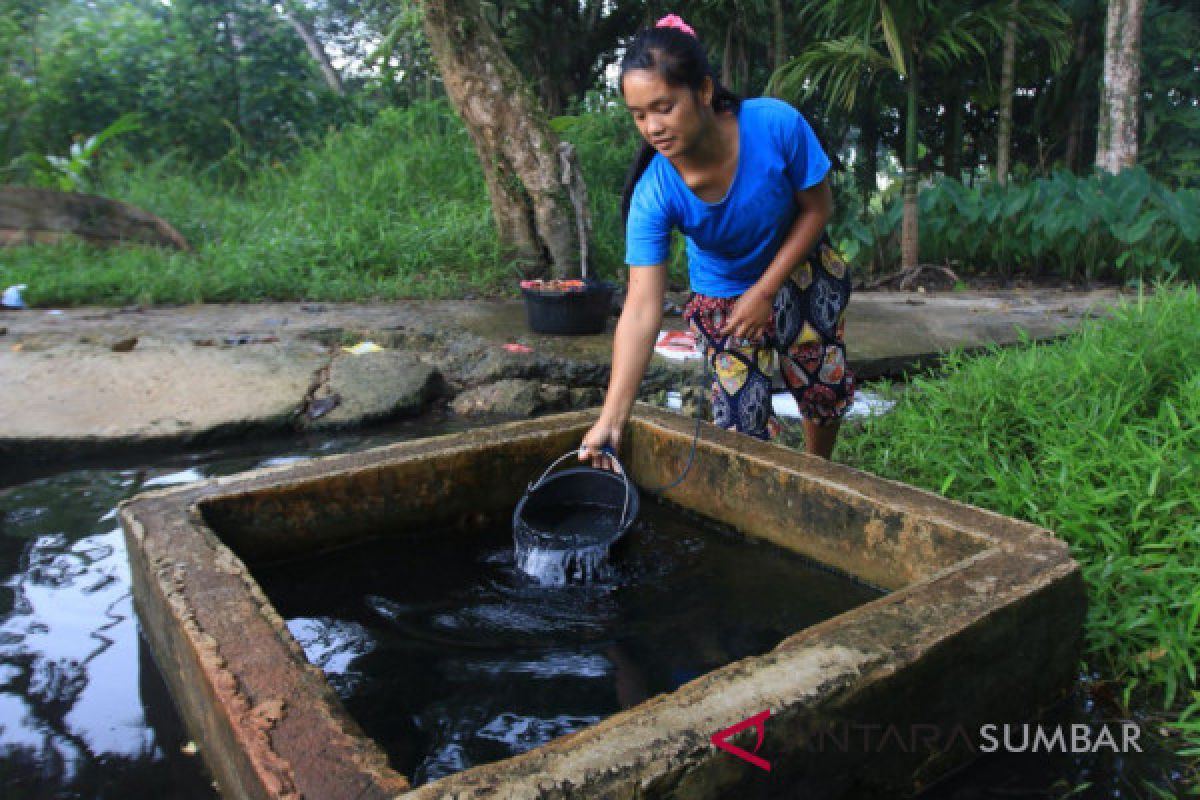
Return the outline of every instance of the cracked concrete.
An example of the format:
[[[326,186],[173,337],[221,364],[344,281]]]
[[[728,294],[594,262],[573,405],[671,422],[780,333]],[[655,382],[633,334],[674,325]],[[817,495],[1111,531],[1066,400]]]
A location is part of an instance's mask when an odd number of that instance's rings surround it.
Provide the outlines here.
[[[18,352],[9,347],[0,356],[2,422],[0,439],[39,442],[46,451],[90,441],[116,444],[131,440],[177,440],[252,428],[282,428],[288,424],[324,356],[305,343],[274,344],[228,349],[194,346],[144,334],[131,352],[115,353],[107,348],[80,341],[45,344],[35,338]]]
[[[440,372],[434,367],[424,363],[414,354],[402,351],[387,350],[357,356],[337,353],[320,373],[321,381],[312,393],[305,413],[299,417],[301,426],[310,430],[321,430],[356,426],[385,421],[402,416],[413,416],[424,410],[429,402],[441,394],[443,385]],[[313,412],[314,404],[325,398],[337,398],[337,403],[329,412],[316,416]]]
[[[472,412],[538,413],[539,409],[597,403],[608,376],[612,322],[607,333],[573,338],[530,334],[520,300],[450,301],[381,304],[265,304],[6,312],[0,315],[0,454],[30,460],[203,442],[226,437],[310,427],[353,427],[421,413],[433,404],[476,389],[459,404]],[[861,380],[894,374],[934,360],[941,351],[1016,342],[1019,328],[1035,339],[1061,335],[1120,299],[1116,292],[1044,289],[948,293],[866,292],[855,294],[848,311],[847,340],[850,360]],[[644,396],[697,378],[699,362],[673,362],[655,357],[643,386]],[[512,393],[505,381],[531,381],[557,397],[566,386],[565,399],[503,408],[494,404]],[[385,347],[387,353],[354,357],[340,348],[366,339]],[[324,397],[326,413],[312,421],[303,413]],[[532,352],[508,352],[502,345],[517,343],[532,348]],[[683,327],[679,317],[667,317],[665,327]],[[130,349],[115,352],[113,343],[132,342]]]

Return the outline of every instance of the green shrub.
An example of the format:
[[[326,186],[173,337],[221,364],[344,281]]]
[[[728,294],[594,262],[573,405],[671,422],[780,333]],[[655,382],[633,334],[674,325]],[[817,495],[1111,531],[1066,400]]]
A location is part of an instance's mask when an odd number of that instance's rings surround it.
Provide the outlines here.
[[[1200,441],[1200,296],[1194,288],[1160,292],[1118,309],[1111,320],[1089,324],[1069,339],[992,352],[979,358],[953,357],[940,378],[915,378],[891,414],[868,421],[860,433],[846,437],[842,452],[848,463],[1049,528],[1069,543],[1090,590],[1086,635],[1089,658],[1127,686],[1126,698],[1138,686],[1169,707],[1190,695],[1198,701],[1196,666],[1200,648]]]
[[[99,192],[163,215],[197,247],[194,254],[166,253],[147,248],[100,250],[78,246],[21,248],[0,253],[0,285],[28,283],[30,301],[39,304],[224,301],[306,298],[336,300],[459,295],[464,291],[510,291],[515,273],[502,261],[481,170],[466,130],[444,100],[382,111],[369,123],[330,131],[319,144],[303,148],[289,163],[260,160],[236,147],[204,169],[172,153],[147,163],[111,151],[99,165]],[[1138,170],[1083,179],[1066,173],[1023,185],[969,187],[945,180],[922,192],[921,233],[923,260],[1006,274],[1015,270],[1077,278],[1196,277],[1200,269],[1200,191],[1167,189]],[[620,278],[625,245],[618,204],[625,174],[640,140],[625,108],[595,94],[584,112],[552,121],[562,137],[576,145],[588,187],[594,226],[592,266],[597,277]],[[899,195],[894,191],[875,196],[866,208],[852,192],[841,192],[831,235],[851,260],[887,268],[898,253]],[[686,264],[678,236],[670,265],[674,281],[685,282]]]
[[[922,262],[950,265],[967,273],[1055,275],[1070,279],[1145,280],[1200,277],[1200,190],[1170,190],[1138,167],[1113,176],[1104,172],[1084,178],[1064,171],[1026,183],[985,183],[972,189],[955,180],[942,178],[922,190],[920,198],[920,243]],[[892,195],[878,211],[850,216],[834,228],[835,238],[862,263],[881,270],[892,267],[899,254],[897,245],[901,212],[899,195]]]
[[[250,172],[248,179],[231,183],[222,164],[201,171],[172,154],[144,164],[114,150],[101,165],[100,192],[158,214],[173,224],[197,249],[189,255],[139,247],[101,250],[80,245],[0,249],[0,286],[28,283],[27,300],[36,304],[232,301],[304,299],[341,300],[460,296],[465,291],[512,291],[516,273],[502,260],[481,169],[466,130],[444,100],[382,111],[369,125],[351,125],[328,134],[320,145],[304,149],[290,164],[268,163]],[[594,275],[617,278],[624,258],[619,209],[620,188],[637,139],[626,112],[610,110],[555,121],[563,136],[577,146],[587,182],[595,229]]]
[[[126,112],[142,112],[143,124],[129,146],[148,158],[178,147],[195,163],[210,163],[229,156],[256,163],[296,153],[300,145],[320,136],[328,124],[353,118],[359,99],[340,97],[328,89],[300,39],[270,4],[237,0],[221,2],[129,2],[125,0],[93,0],[89,2],[28,3],[24,14],[0,14],[19,24],[9,32],[0,18],[0,54],[6,41],[16,50],[12,70],[28,87],[11,125],[13,138],[0,153],[0,166],[21,153],[65,152],[77,135],[103,130]],[[0,77],[0,97],[6,94]]]

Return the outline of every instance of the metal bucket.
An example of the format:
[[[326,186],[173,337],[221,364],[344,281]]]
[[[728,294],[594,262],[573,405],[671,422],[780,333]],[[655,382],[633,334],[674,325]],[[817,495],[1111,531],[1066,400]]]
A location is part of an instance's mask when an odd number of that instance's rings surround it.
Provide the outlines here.
[[[575,467],[551,474],[558,465],[577,454],[574,450],[557,459],[535,482],[531,483],[513,512],[513,532],[519,560],[531,552],[556,554],[555,562],[564,575],[551,577],[556,582],[589,577],[591,569],[629,528],[637,517],[641,502],[637,490],[612,452],[605,450],[617,467],[616,473],[587,466]]]

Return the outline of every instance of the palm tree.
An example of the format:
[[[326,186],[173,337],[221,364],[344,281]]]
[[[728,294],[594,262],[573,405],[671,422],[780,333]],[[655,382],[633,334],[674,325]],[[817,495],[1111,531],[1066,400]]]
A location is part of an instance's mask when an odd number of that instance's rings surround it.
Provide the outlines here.
[[[1001,41],[1012,10],[1011,0],[972,3],[965,0],[818,0],[808,7],[808,26],[824,38],[811,45],[773,75],[768,91],[784,96],[804,96],[819,93],[828,100],[852,108],[861,87],[879,80],[898,79],[904,87],[906,98],[903,177],[902,267],[913,270],[918,264],[917,179],[919,76],[924,65],[949,69],[975,59],[987,60],[989,44]]]
[[[755,86],[759,86],[776,66],[772,60],[779,58],[786,45],[786,20],[781,3],[771,0],[704,0],[690,5],[686,17],[701,34],[720,72],[720,82],[736,93],[745,95],[756,94]],[[766,76],[754,68],[766,67]]]
[[[1016,64],[1016,48],[1019,39],[1028,42],[1039,38],[1048,44],[1050,68],[1055,73],[1063,66],[1070,52],[1070,40],[1067,34],[1070,18],[1056,0],[1011,0],[1011,11],[1006,27],[1002,60],[1002,75],[1000,88],[996,169],[996,181],[1003,186],[1007,183],[1010,161],[1013,101],[1016,88],[1015,70]]]

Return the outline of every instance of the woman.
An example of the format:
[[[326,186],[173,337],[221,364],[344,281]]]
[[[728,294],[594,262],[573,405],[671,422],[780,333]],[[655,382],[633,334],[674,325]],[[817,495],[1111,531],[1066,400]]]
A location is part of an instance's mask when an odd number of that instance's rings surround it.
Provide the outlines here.
[[[580,458],[604,469],[613,467],[603,449],[617,448],[661,324],[671,228],[686,235],[692,297],[683,314],[702,342],[713,377],[712,400],[714,423],[764,440],[780,430],[771,408],[771,378],[777,371],[802,412],[807,452],[830,458],[840,422],[854,392],[854,379],[844,360],[843,315],[851,290],[846,265],[829,244],[824,230],[833,206],[827,175],[830,163],[804,118],[787,104],[769,97],[742,101],[719,85],[693,30],[673,14],[638,35],[622,60],[620,84],[625,101],[645,142],[626,181],[623,205],[630,276],[625,305],[615,332],[611,378],[601,417],[581,441]]]

